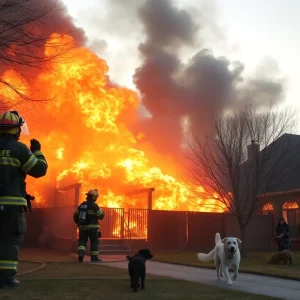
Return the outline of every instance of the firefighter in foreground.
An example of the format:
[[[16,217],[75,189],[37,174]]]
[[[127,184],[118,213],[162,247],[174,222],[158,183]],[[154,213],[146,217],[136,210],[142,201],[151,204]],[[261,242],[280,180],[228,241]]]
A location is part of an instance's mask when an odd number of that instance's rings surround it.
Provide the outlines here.
[[[18,261],[19,250],[23,242],[24,235],[26,230],[26,222],[24,214],[27,208],[25,181],[26,175],[38,178],[46,175],[47,171],[47,163],[41,151],[41,145],[37,140],[33,139],[31,141],[30,149],[24,144],[18,141],[21,133],[25,134],[29,134],[25,120],[19,116],[18,111],[9,111],[0,114],[0,288],[15,287],[21,283],[15,279]]]
[[[101,236],[98,220],[102,220],[104,217],[104,211],[102,211],[96,203],[96,201],[99,195],[98,190],[94,189],[85,194],[87,195],[86,200],[80,204],[74,214],[73,218],[79,229],[78,254],[78,258],[79,262],[83,262],[86,246],[89,238],[90,240],[90,254],[92,262],[99,262],[103,260],[97,257],[99,253],[98,251],[99,239]]]

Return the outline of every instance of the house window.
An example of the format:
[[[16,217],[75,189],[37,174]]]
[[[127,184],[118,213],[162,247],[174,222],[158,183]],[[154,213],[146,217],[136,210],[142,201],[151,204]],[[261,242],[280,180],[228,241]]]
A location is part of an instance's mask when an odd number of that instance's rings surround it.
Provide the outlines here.
[[[267,203],[263,205],[262,210],[262,214],[265,215],[269,215],[273,213],[274,209],[273,205],[271,203]]]
[[[298,236],[297,231],[298,233],[299,215],[299,206],[297,202],[288,201],[284,203],[282,207],[282,215],[291,228],[293,238],[297,238]]]
[[[290,202],[288,201],[284,203],[282,207],[283,210],[293,209],[297,209],[299,208],[297,203],[295,202]]]

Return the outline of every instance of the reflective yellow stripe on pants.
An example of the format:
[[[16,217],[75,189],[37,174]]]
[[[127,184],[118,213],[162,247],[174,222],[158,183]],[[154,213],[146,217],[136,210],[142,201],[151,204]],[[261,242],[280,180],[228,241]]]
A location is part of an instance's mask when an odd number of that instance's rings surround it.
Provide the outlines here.
[[[18,261],[1,260],[0,260],[0,269],[5,270],[16,270],[17,268]]]
[[[27,203],[26,199],[22,197],[6,196],[0,196],[0,205],[9,205],[26,206],[27,204]]]

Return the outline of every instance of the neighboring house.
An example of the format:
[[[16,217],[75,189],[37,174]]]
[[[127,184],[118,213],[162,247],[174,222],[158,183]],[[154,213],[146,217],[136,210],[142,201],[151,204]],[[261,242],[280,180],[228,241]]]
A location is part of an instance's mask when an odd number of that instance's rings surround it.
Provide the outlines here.
[[[271,173],[274,179],[274,183],[272,186],[266,187],[261,192],[259,196],[258,196],[262,204],[258,213],[267,214],[271,214],[274,216],[273,221],[273,229],[276,226],[278,217],[282,214],[290,226],[292,231],[293,238],[299,239],[300,213],[300,135],[289,134],[285,134],[272,143],[272,146],[275,151],[275,155],[282,155],[279,161],[278,169],[277,167],[278,172]],[[252,151],[256,151],[260,147],[256,144],[252,143],[248,149],[248,155],[251,155]],[[260,154],[268,150],[269,146],[259,152]],[[282,149],[285,149],[283,154]]]

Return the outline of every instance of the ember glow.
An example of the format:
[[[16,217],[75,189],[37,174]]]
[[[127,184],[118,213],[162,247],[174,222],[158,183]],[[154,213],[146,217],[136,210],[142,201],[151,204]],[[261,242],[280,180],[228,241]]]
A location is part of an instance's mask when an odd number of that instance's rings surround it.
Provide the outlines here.
[[[152,162],[148,159],[147,152],[138,149],[138,140],[148,138],[141,132],[136,136],[129,130],[127,124],[137,118],[137,110],[140,100],[135,92],[126,88],[112,85],[107,75],[109,69],[105,61],[86,48],[74,48],[65,54],[64,58],[51,65],[51,72],[40,73],[34,85],[40,90],[42,99],[54,99],[49,101],[36,104],[32,110],[17,107],[26,119],[29,127],[30,137],[22,136],[21,141],[29,144],[30,138],[36,138],[41,142],[43,151],[49,164],[48,175],[38,180],[27,178],[28,192],[36,196],[36,201],[45,206],[50,196],[45,193],[45,186],[61,187],[78,182],[82,183],[81,194],[81,199],[85,198],[84,194],[88,189],[97,188],[100,192],[99,204],[104,207],[147,208],[147,195],[132,196],[124,196],[129,192],[143,188],[155,188],[153,195],[153,208],[165,210],[186,210],[223,212],[224,210],[215,199],[204,198],[191,201],[191,194],[188,187],[184,182],[177,180],[173,174],[169,175],[164,172],[164,160]],[[54,35],[50,43],[59,39],[71,40],[71,37]],[[16,81],[14,72],[10,71],[3,75]],[[173,166],[175,175],[179,166]]]

